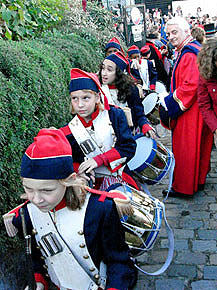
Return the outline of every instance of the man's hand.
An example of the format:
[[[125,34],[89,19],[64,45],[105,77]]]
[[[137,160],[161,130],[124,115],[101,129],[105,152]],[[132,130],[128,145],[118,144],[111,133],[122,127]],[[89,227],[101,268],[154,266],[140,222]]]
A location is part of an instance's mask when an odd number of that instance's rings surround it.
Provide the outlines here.
[[[163,93],[159,93],[158,96],[159,99],[158,102],[161,106],[163,106],[166,111],[168,110],[164,99],[168,94],[167,92],[161,92]]]

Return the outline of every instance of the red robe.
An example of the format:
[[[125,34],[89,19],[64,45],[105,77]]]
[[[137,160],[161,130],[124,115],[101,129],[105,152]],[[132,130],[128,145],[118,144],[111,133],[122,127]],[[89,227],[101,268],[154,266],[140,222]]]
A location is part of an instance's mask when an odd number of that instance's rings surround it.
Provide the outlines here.
[[[172,130],[172,147],[175,159],[175,165],[173,182],[172,186],[175,191],[189,195],[193,195],[198,189],[198,184],[205,184],[206,176],[210,169],[210,155],[212,147],[212,133],[204,122],[197,103],[197,90],[199,74],[197,63],[197,55],[190,52],[188,52],[181,56],[181,57],[173,75],[171,82],[171,91],[172,99],[166,97],[165,100],[168,108],[168,112],[173,109],[173,105],[169,105],[175,102],[183,113],[171,122]],[[175,82],[175,89],[173,85]]]

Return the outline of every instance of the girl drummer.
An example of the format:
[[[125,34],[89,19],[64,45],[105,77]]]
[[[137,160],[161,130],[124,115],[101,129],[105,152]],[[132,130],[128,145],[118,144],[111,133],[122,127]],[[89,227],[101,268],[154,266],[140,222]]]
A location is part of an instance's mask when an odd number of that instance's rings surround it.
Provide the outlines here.
[[[110,186],[113,182],[122,182],[123,178],[134,186],[134,181],[129,176],[127,177],[123,174],[123,170],[125,163],[134,156],[136,145],[130,130],[124,113],[121,109],[108,105],[107,99],[103,93],[98,78],[94,74],[85,72],[76,68],[71,70],[71,80],[69,89],[71,100],[72,112],[74,116],[71,122],[61,129],[64,133],[69,141],[73,149],[73,157],[75,169],[79,174],[88,178],[87,175],[92,174],[94,169],[96,177],[96,182],[95,187],[103,190]],[[101,96],[100,91],[104,97],[104,107],[100,100]]]
[[[105,58],[101,66],[99,74],[99,78],[102,85],[102,88],[108,98],[109,104],[117,105],[123,109],[128,117],[128,124],[135,130],[139,127],[141,132],[145,135],[152,138],[156,137],[155,133],[153,129],[150,125],[144,114],[144,109],[140,99],[138,89],[133,80],[130,76],[125,73],[130,72],[129,63],[126,57],[120,52],[115,52]]]
[[[9,235],[14,237],[18,231],[20,237],[32,237],[32,250],[33,270],[37,286],[36,290],[48,290],[48,281],[46,277],[49,277],[59,290],[73,289],[80,290],[96,289],[119,290],[129,290],[136,281],[136,272],[134,266],[129,257],[129,249],[125,242],[123,231],[114,201],[107,198],[102,202],[97,194],[90,194],[85,191],[82,179],[77,178],[74,172],[71,147],[61,130],[42,129],[34,139],[33,143],[28,147],[22,159],[21,168],[22,181],[27,201],[4,216],[5,225]],[[121,194],[118,198],[124,198]],[[25,290],[30,289],[27,285]]]

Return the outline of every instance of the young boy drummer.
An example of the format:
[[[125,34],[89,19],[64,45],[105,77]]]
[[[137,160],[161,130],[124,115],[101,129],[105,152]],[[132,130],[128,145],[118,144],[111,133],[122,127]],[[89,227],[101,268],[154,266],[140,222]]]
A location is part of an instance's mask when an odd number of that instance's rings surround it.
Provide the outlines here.
[[[100,196],[96,194],[87,193],[84,189],[84,180],[76,177],[73,168],[72,154],[71,147],[61,130],[42,129],[34,139],[33,143],[28,147],[22,159],[21,168],[21,175],[27,201],[9,213],[4,216],[7,231],[10,236],[14,236],[18,232],[21,237],[23,236],[23,224],[21,214],[21,207],[24,212],[24,217],[26,229],[26,235],[32,235],[32,255],[34,272],[38,290],[48,290],[48,283],[45,277],[49,276],[53,283],[61,290],[75,289],[80,290],[95,290],[99,289],[116,290],[129,290],[135,281],[136,274],[134,266],[129,257],[129,249],[125,242],[123,231],[115,204],[113,199]],[[125,198],[121,193],[118,198]],[[29,289],[27,285],[25,290]]]
[[[133,138],[124,113],[121,109],[114,106],[109,106],[106,97],[103,92],[98,79],[95,74],[85,72],[76,68],[71,70],[71,80],[69,88],[72,111],[74,115],[73,119],[65,127],[61,128],[71,145],[75,170],[82,175],[91,174],[94,170],[96,178],[96,182],[95,187],[104,190],[114,183],[125,181],[134,185],[134,182],[130,176],[123,173],[124,165],[135,155],[136,144]],[[104,97],[104,106],[101,101],[101,93]]]

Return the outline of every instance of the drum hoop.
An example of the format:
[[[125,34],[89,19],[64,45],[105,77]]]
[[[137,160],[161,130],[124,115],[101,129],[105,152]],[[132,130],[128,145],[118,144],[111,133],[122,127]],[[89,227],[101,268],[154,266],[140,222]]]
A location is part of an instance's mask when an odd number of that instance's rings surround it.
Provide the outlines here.
[[[156,154],[157,146],[157,142],[153,139],[152,138],[153,143],[153,147],[152,148],[151,153],[148,158],[144,161],[144,163],[139,166],[140,167],[135,168],[132,170],[130,171],[135,171],[135,170],[140,172],[141,171],[142,171],[149,166],[147,165],[149,164],[153,161]],[[138,136],[137,134],[135,137],[135,140],[139,138],[140,137],[136,137],[137,136]],[[141,138],[142,137],[144,136],[143,134],[139,134]]]
[[[168,162],[167,162],[165,167],[162,173],[155,179],[156,181],[157,182],[158,182],[165,177],[169,170],[172,163],[173,158],[171,156],[168,158]]]
[[[161,226],[163,215],[163,211],[161,207],[160,210],[157,210],[157,214],[159,214],[155,216],[155,220],[154,224],[155,228],[152,229],[152,233],[149,234],[146,241],[145,241],[146,243],[146,247],[147,245],[148,249],[150,249],[154,243],[158,235],[161,228]]]

